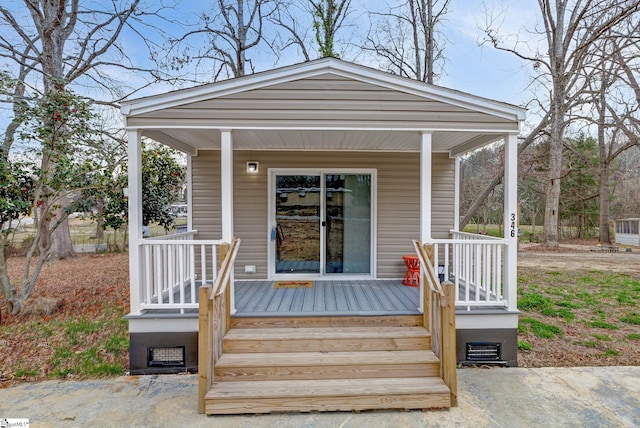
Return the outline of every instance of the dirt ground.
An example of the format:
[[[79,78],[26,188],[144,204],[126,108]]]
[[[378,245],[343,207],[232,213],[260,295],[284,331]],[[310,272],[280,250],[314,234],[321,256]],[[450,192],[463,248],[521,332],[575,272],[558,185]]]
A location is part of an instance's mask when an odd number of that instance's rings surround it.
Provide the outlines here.
[[[579,270],[584,269],[632,273],[640,273],[640,248],[630,248],[629,253],[625,247],[619,247],[618,252],[608,252],[600,250],[596,244],[585,243],[581,244],[562,244],[560,249],[556,251],[551,251],[541,248],[539,244],[521,244],[518,256],[518,267],[545,267],[545,269],[561,271],[566,270]]]

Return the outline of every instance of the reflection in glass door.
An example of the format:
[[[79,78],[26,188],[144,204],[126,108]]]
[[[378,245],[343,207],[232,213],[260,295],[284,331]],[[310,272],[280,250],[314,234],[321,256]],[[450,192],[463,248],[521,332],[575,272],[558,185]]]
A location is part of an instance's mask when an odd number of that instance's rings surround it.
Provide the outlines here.
[[[325,231],[325,274],[371,274],[371,174],[325,174],[325,207],[326,212]]]
[[[320,273],[321,238],[320,233],[321,203],[321,180],[319,175],[275,175],[275,225],[272,231],[271,241],[275,241],[276,253],[275,270],[276,274],[285,273]]]

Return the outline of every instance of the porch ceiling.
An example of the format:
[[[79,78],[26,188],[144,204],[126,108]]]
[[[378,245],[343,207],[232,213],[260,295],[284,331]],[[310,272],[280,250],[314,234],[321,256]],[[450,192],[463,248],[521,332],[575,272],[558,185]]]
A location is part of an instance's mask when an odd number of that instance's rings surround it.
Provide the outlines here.
[[[253,130],[233,130],[233,146],[235,150],[293,150],[346,151],[399,151],[420,152],[421,133],[413,130],[408,131],[368,130]],[[162,129],[143,129],[143,135],[184,152],[195,154],[199,150],[215,150],[220,149],[221,134],[219,130],[194,128]],[[447,152],[452,156],[469,151],[502,138],[505,133],[487,133],[464,131],[435,131],[432,135],[432,148],[434,152]]]

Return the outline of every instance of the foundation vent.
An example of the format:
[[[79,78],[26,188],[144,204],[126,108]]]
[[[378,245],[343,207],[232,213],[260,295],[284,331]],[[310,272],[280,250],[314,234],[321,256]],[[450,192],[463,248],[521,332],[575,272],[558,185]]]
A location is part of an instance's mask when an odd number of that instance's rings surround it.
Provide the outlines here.
[[[472,362],[493,363],[500,362],[501,358],[501,344],[493,342],[466,342],[466,359],[468,362]]]
[[[185,346],[177,346],[175,347],[147,347],[147,363],[148,367],[185,367]]]

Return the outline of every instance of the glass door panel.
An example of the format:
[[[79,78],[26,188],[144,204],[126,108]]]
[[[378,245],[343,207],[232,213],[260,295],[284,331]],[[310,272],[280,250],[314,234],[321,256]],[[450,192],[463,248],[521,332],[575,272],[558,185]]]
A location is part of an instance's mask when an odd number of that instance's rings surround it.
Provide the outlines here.
[[[371,274],[371,174],[326,174],[325,181],[326,227],[325,274],[343,273],[350,274]]]
[[[320,197],[321,193],[321,179],[319,175],[275,175],[275,214],[276,224],[272,232],[272,238],[275,242],[276,248],[276,263],[275,270],[276,274],[285,273],[320,273],[321,236],[320,231],[321,205]]]

